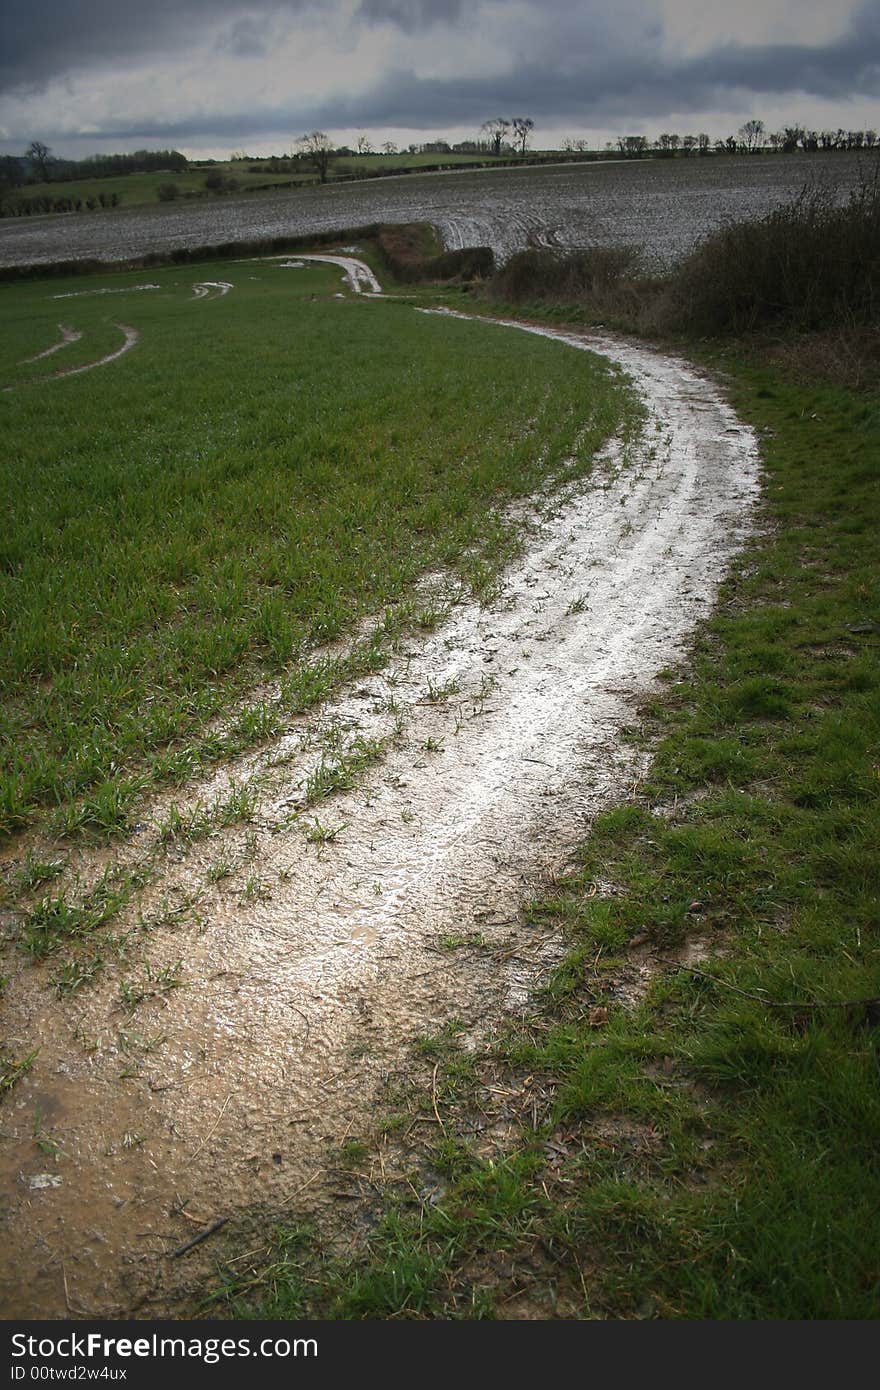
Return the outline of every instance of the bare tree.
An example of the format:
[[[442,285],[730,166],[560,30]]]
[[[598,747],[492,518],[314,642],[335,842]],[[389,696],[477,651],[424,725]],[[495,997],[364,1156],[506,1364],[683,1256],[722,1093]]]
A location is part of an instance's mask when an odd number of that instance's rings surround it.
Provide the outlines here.
[[[764,121],[757,119],[749,119],[737,132],[739,139],[749,153],[754,153],[762,146],[765,130]]]
[[[393,155],[398,153],[398,146],[394,141],[388,140],[382,144],[382,151],[387,155]]]
[[[495,155],[499,155],[504,138],[511,125],[510,121],[504,118],[496,117],[488,120],[483,123],[481,130],[485,135],[491,147],[491,152]]]
[[[647,153],[649,146],[648,137],[644,135],[629,135],[617,138],[617,147],[626,158],[635,158],[642,157]]]
[[[326,133],[317,130],[304,135],[298,142],[301,157],[317,171],[321,183],[326,183],[333,153],[333,145]]]
[[[368,137],[363,132],[357,137],[356,147],[358,155],[367,155],[373,153],[373,147]]]
[[[26,156],[34,167],[39,172],[40,180],[44,182],[49,180],[48,165],[51,154],[49,147],[39,140],[34,140],[27,149]]]
[[[525,155],[526,147],[531,132],[534,127],[534,122],[532,118],[522,117],[513,117],[511,124],[515,138],[519,145],[520,154]]]

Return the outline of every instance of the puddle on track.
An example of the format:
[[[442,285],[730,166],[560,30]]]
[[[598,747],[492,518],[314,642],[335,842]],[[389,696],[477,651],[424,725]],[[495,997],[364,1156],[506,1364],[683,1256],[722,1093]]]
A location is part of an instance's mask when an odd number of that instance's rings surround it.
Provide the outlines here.
[[[341,1143],[367,1129],[384,1081],[405,1066],[409,1043],[455,1017],[476,1038],[528,1004],[529,995],[561,952],[562,942],[523,922],[518,908],[551,875],[564,869],[595,814],[623,797],[646,764],[619,736],[660,669],[681,655],[695,623],[707,613],[727,562],[744,538],[758,487],[757,445],[710,382],[685,363],[618,340],[550,332],[550,336],[607,354],[634,377],[650,412],[642,443],[625,460],[614,445],[597,461],[593,477],[553,499],[495,603],[485,609],[462,601],[432,634],[404,642],[383,673],[356,682],[312,718],[311,726],[387,741],[382,757],[359,775],[359,785],[303,812],[302,782],[321,755],[299,721],[280,739],[192,791],[204,800],[235,780],[260,786],[256,819],[159,857],[160,873],[130,911],[129,920],[195,888],[203,893],[195,913],[137,936],[129,960],[109,964],[96,983],[61,1001],[47,985],[58,965],[13,963],[7,994],[10,1044],[18,1057],[39,1046],[38,1060],[5,1101],[0,1159],[5,1208],[0,1304],[6,1317],[180,1315],[188,1288],[211,1263],[211,1240],[181,1259],[169,1258],[198,1228],[226,1216],[233,1236],[253,1211],[324,1214],[334,1205],[332,1164]],[[121,1006],[121,982],[137,978],[156,990],[131,1013]],[[488,950],[438,951],[440,937],[481,933]],[[77,867],[93,876],[107,857],[85,853]],[[309,843],[317,824],[340,833],[331,843]],[[180,963],[180,987],[162,991]],[[45,1136],[60,1145],[63,1157],[46,1152]]]

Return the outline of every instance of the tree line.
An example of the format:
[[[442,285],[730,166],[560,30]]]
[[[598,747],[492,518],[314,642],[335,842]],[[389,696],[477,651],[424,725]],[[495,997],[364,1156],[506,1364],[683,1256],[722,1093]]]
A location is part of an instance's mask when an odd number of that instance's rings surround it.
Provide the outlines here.
[[[661,133],[652,141],[644,134],[621,136],[606,146],[606,150],[616,149],[627,158],[642,158],[652,154],[669,157],[677,155],[743,154],[814,152],[821,150],[869,150],[877,147],[878,137],[876,130],[813,130],[797,125],[785,127],[778,131],[768,131],[761,120],[752,118],[727,138],[714,140],[706,133],[680,135],[676,133]],[[588,142],[581,140],[565,140],[562,149],[585,152]]]
[[[79,161],[60,158],[41,140],[33,140],[23,156],[8,155],[0,157],[0,189],[18,188],[28,184],[52,182],[58,183],[89,179],[100,179],[140,172],[170,171],[183,173],[189,165],[183,153],[173,150],[140,150],[129,153],[104,155],[97,154]]]

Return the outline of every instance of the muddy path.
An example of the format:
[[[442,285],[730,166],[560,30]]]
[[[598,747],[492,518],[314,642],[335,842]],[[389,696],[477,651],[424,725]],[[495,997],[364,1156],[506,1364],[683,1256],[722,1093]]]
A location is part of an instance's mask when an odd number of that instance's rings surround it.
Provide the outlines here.
[[[404,1071],[411,1042],[456,1020],[475,1041],[520,1009],[562,951],[561,941],[526,924],[520,910],[526,898],[566,865],[596,813],[624,797],[646,764],[620,737],[662,667],[680,656],[747,530],[758,487],[758,448],[713,384],[686,363],[616,340],[546,331],[573,347],[605,353],[634,377],[649,413],[641,441],[626,452],[613,443],[596,462],[593,478],[536,502],[529,542],[492,603],[481,609],[436,575],[426,582],[425,604],[449,610],[432,631],[403,640],[382,673],[359,680],[308,719],[293,720],[282,737],[178,798],[180,815],[249,787],[253,817],[194,836],[158,836],[169,799],[147,809],[143,831],[115,854],[152,864],[152,877],[122,920],[132,933],[89,985],[60,1000],[50,985],[59,962],[35,966],[14,955],[7,965],[7,1035],[17,1055],[40,1051],[4,1105],[0,1176],[4,1202],[0,1303],[5,1317],[178,1316],[211,1264],[214,1241],[244,1238],[256,1214],[310,1216],[343,1232],[356,1221],[338,1192],[340,1145],[367,1132],[387,1080]],[[107,853],[81,851],[67,873],[93,881],[107,864]],[[176,1255],[199,1231],[225,1217],[224,1234]],[[348,784],[324,800],[308,799],[341,769]],[[452,949],[467,937],[482,941],[480,950]]]

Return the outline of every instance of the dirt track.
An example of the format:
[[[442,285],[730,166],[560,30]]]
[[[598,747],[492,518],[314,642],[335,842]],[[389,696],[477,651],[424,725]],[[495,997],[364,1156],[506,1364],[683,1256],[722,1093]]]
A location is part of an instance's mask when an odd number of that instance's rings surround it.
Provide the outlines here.
[[[137,936],[138,954],[109,965],[94,986],[60,1002],[46,986],[51,968],[16,965],[7,993],[17,1054],[39,1045],[39,1058],[6,1102],[1,1178],[6,1202],[1,1303],[5,1316],[149,1315],[177,1307],[183,1281],[203,1269],[204,1248],[179,1261],[168,1257],[205,1223],[228,1216],[232,1232],[247,1209],[325,1212],[334,1205],[331,1161],[343,1140],[366,1128],[382,1083],[405,1063],[409,1042],[455,1017],[474,1038],[517,1009],[562,949],[559,940],[535,936],[518,915],[521,903],[550,874],[563,869],[596,813],[625,795],[644,763],[619,737],[661,668],[679,657],[747,529],[758,486],[757,445],[709,381],[685,363],[615,339],[542,331],[575,348],[602,351],[633,376],[650,412],[642,442],[627,458],[613,445],[597,463],[593,478],[538,503],[531,541],[489,609],[460,599],[432,634],[408,641],[383,674],[362,681],[276,742],[191,792],[204,803],[247,781],[260,795],[256,821],[159,855],[159,876],[136,904],[145,916],[197,889],[201,896],[194,911]],[[356,747],[358,738],[384,741],[384,751],[349,790],[306,809],[303,786],[319,765]],[[122,982],[136,977],[153,990],[129,1013]],[[35,1143],[34,1114],[64,1155],[52,1156]],[[437,945],[478,933],[485,949],[457,952]],[[100,860],[83,856],[77,867],[93,877]],[[127,853],[148,853],[149,831]],[[517,327],[485,323],[486,334]]]

